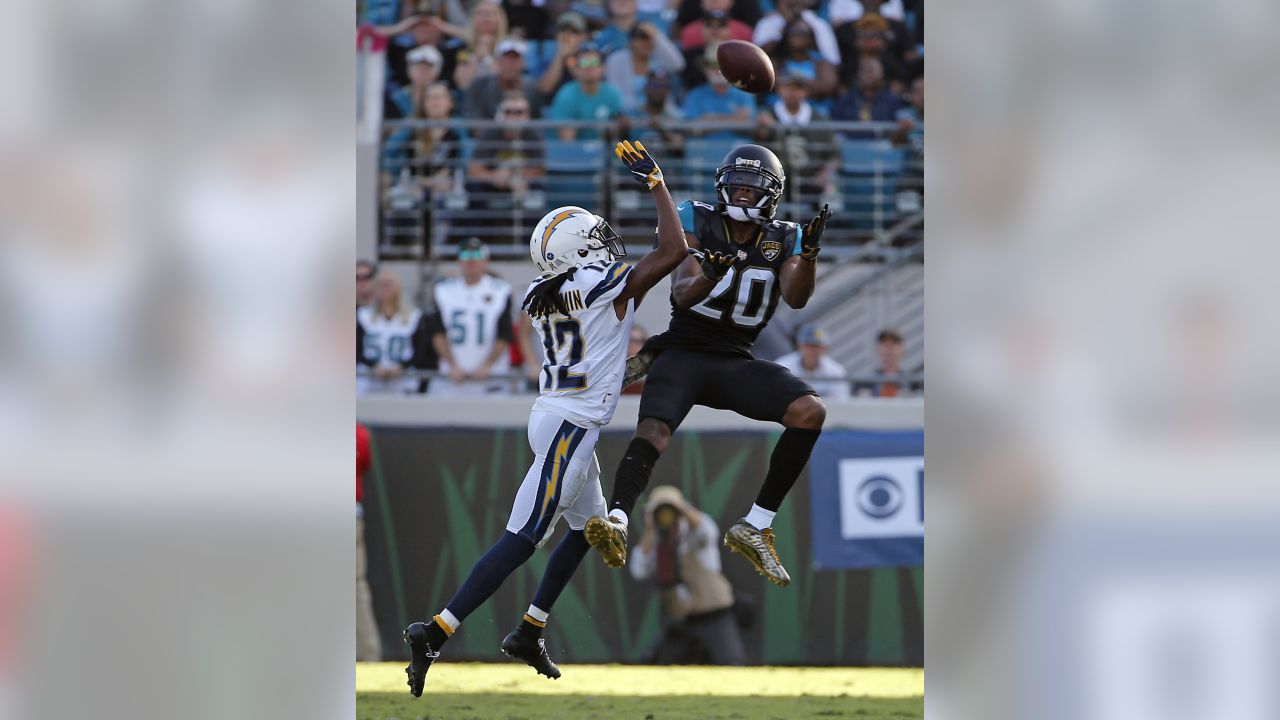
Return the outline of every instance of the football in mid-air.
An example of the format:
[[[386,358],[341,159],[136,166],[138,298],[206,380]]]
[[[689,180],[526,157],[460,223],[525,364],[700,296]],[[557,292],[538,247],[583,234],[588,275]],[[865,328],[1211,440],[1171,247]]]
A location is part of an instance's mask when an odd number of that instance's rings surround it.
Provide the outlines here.
[[[766,53],[753,43],[739,40],[728,40],[718,46],[716,55],[720,71],[733,86],[750,93],[768,93],[774,88],[775,74],[772,62]]]

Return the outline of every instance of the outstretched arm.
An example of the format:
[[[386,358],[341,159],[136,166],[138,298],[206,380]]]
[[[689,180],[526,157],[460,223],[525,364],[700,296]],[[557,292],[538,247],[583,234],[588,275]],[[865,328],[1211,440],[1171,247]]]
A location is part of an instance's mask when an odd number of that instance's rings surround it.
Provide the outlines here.
[[[617,155],[636,177],[649,188],[658,213],[658,246],[643,257],[629,273],[623,291],[615,300],[615,307],[620,317],[625,313],[626,303],[633,298],[640,302],[646,292],[681,263],[686,256],[688,250],[676,207],[665,184],[661,170],[641,142],[625,141],[617,144],[615,151]]]
[[[820,240],[831,212],[825,204],[821,212],[802,229],[799,240],[800,248],[798,253],[784,262],[779,274],[780,294],[788,306],[797,309],[804,307],[814,292],[816,273],[816,258],[820,250]]]

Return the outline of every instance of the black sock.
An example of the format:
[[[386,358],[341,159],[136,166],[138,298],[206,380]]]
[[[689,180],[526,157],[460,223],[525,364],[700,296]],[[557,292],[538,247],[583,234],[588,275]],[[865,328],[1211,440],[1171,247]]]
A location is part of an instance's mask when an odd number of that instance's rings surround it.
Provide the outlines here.
[[[438,651],[450,636],[440,625],[434,618],[433,618],[426,623],[427,627],[427,641],[433,651]]]
[[[540,624],[531,621],[527,614],[522,620],[517,630],[519,633],[536,638],[540,638],[546,623]]]
[[[637,437],[631,441],[615,475],[613,491],[610,503],[610,509],[620,509],[630,516],[638,498],[647,486],[654,464],[661,453],[647,440]]]
[[[776,512],[807,462],[821,431],[807,429],[787,428],[782,434],[772,453],[769,468],[763,485],[754,504],[768,510]]]

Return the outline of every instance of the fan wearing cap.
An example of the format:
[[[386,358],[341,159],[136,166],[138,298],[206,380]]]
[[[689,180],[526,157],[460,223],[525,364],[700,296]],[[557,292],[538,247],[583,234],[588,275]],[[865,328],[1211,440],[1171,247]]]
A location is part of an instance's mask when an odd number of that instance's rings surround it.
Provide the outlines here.
[[[826,331],[814,325],[806,325],[800,331],[796,351],[778,358],[776,362],[807,382],[827,400],[844,400],[850,397],[847,369],[826,354],[829,342]]]
[[[392,42],[386,47],[387,83],[384,117],[391,119],[411,116],[413,93],[408,90],[410,84],[423,89],[437,78],[451,79],[456,63],[456,55],[462,43],[443,32],[447,23],[434,16],[413,15],[394,25],[377,28],[377,32],[406,39],[408,45]]]
[[[669,129],[671,124],[680,121],[683,116],[673,97],[674,84],[671,76],[661,72],[650,73],[644,85],[642,103],[619,122],[628,129],[624,134],[629,134],[644,142],[658,141],[671,146],[680,146],[683,142],[683,135]]]
[[[627,47],[616,51],[606,59],[606,79],[621,91],[625,111],[629,113],[638,108],[644,101],[644,89],[651,72],[678,73],[685,67],[684,57],[670,40],[649,23],[639,23],[631,30]]]
[[[558,18],[555,24],[555,36],[553,41],[542,43],[543,55],[540,59],[540,70],[537,89],[546,97],[554,97],[560,88],[572,79],[572,67],[577,54],[589,40],[589,31],[587,22],[583,16],[576,12],[566,12]]]
[[[489,248],[477,238],[462,242],[458,254],[459,275],[438,282],[433,293],[438,320],[432,341],[438,355],[440,372],[446,376],[432,380],[428,391],[433,395],[458,396],[501,394],[510,390],[509,381],[489,381],[489,375],[504,374],[510,370],[508,348],[513,338],[510,284],[488,274]]]
[[[557,92],[547,116],[556,120],[579,121],[608,121],[622,113],[623,107],[622,96],[618,88],[604,79],[603,55],[593,46],[587,45],[575,56],[574,71],[575,80],[566,84]],[[578,128],[566,127],[559,130],[559,136],[562,141],[595,139],[600,136],[600,131],[594,128],[586,127]]]
[[[685,664],[709,658],[712,665],[742,665],[745,661],[745,651],[733,611],[734,592],[722,569],[719,531],[713,518],[687,501],[679,489],[669,484],[652,489],[645,507],[644,532],[629,564],[631,574],[638,581],[651,580],[660,593],[664,622],[652,656],[645,661],[657,664]]]
[[[476,78],[467,90],[464,116],[470,119],[492,120],[496,117],[502,98],[509,92],[520,92],[528,99],[533,116],[537,118],[543,102],[543,98],[534,80],[525,74],[528,45],[525,41],[510,37],[499,42],[496,48],[495,73]]]
[[[856,21],[846,24],[836,33],[844,62],[839,67],[840,83],[847,87],[853,85],[860,76],[863,63],[870,61],[878,61],[882,67],[887,86],[895,93],[901,93],[905,88],[905,84],[912,75],[900,56],[890,45],[891,30],[889,21],[879,15],[868,13]],[[922,66],[917,66],[918,73],[923,73]]]

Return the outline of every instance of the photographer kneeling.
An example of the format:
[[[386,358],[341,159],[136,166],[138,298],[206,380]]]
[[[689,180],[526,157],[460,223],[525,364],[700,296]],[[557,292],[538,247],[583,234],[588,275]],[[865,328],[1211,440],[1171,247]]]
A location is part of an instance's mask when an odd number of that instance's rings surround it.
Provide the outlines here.
[[[638,580],[653,579],[661,594],[665,628],[649,658],[654,664],[692,664],[743,665],[745,655],[734,611],[734,595],[731,585],[721,571],[720,532],[710,516],[686,502],[678,488],[665,485],[654,488],[645,507],[644,533],[628,564],[634,578]]]

